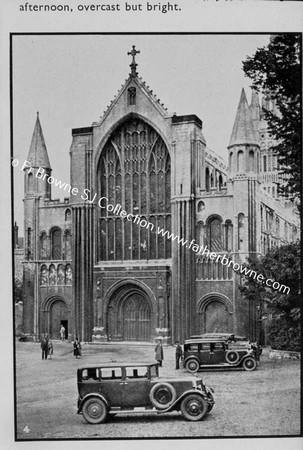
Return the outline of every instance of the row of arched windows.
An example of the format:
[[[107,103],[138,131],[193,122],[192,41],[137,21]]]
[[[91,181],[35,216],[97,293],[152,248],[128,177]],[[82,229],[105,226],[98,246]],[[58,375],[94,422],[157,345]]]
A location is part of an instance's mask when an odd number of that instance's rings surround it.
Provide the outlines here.
[[[271,154],[271,152],[270,151],[268,155],[263,155],[261,160],[260,169],[261,172],[269,172],[278,170],[278,167],[277,156]]]
[[[235,172],[243,174],[247,172],[248,171],[256,171],[255,154],[254,150],[250,150],[248,154],[248,163],[247,168],[245,162],[245,158],[243,150],[239,150],[239,151],[234,153],[232,150],[229,154],[229,168],[230,172]],[[257,153],[257,160],[259,155]]]
[[[221,261],[213,261],[209,259],[198,257],[196,263],[196,275],[197,279],[202,279],[225,280],[232,279],[233,275],[233,269],[230,267],[228,267],[228,264],[223,265]]]
[[[220,192],[223,186],[223,177],[221,173],[216,170],[214,170],[210,172],[210,168],[206,167],[205,172],[205,186],[206,192],[211,192],[209,191],[213,188],[217,188]]]
[[[196,241],[200,246],[202,245],[211,251],[216,253],[221,252],[230,252],[234,251],[234,238],[233,225],[231,220],[226,220],[224,224],[222,218],[218,216],[212,216],[207,219],[205,225],[203,221],[197,222],[196,237]],[[245,217],[243,213],[239,213],[238,216],[238,223],[237,250],[241,250],[244,248],[245,230]]]
[[[269,233],[277,239],[281,239],[287,242],[295,242],[297,238],[298,231],[296,226],[282,220],[282,227],[281,222],[279,217],[273,213],[273,211],[268,209],[261,204],[260,212],[261,220],[261,232]]]
[[[65,265],[59,264],[57,267],[53,264],[49,265],[49,267],[43,263],[40,270],[40,285],[43,286],[68,285],[72,285],[72,269],[70,264]]]
[[[60,227],[55,227],[50,230],[49,234],[46,233],[46,231],[41,232],[40,237],[40,241],[39,254],[41,260],[61,260],[63,259],[68,260],[72,259],[71,233],[72,232],[68,229],[63,232]]]

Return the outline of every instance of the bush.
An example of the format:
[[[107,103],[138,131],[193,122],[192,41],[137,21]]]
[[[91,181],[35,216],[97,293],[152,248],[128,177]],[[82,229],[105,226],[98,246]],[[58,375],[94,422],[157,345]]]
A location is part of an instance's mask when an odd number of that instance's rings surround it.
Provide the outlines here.
[[[300,343],[300,323],[296,323],[291,321],[287,321],[285,318],[281,317],[277,319],[274,319],[269,326],[269,342],[272,348],[277,350],[300,351],[301,348]]]

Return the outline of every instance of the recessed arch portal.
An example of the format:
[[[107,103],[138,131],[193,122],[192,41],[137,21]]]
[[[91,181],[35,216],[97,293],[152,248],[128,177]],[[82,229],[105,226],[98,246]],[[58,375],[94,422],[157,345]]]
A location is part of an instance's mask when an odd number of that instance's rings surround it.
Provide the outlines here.
[[[112,292],[107,307],[107,335],[112,340],[143,341],[151,341],[151,336],[153,312],[152,302],[147,292],[138,285],[131,283],[127,283],[122,285]]]
[[[197,305],[197,310],[199,317],[199,332],[204,333],[215,333],[213,332],[224,333],[231,332],[233,327],[232,320],[233,309],[230,300],[226,296],[219,293],[211,293],[207,294],[200,299]]]
[[[60,339],[60,327],[63,323],[66,333],[66,339],[71,330],[69,328],[71,325],[71,312],[69,307],[64,297],[60,295],[54,295],[47,298],[44,303],[41,312],[41,326],[40,328],[41,334],[48,334],[50,338],[55,340]]]

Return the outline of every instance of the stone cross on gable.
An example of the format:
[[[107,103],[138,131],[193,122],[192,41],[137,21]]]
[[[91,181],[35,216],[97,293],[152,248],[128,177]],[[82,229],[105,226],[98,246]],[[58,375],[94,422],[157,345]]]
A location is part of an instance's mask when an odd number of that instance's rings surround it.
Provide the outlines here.
[[[135,49],[135,45],[133,45],[132,48],[132,50],[126,54],[133,56],[132,57],[132,63],[130,64],[131,70],[131,75],[133,76],[137,76],[136,68],[137,66],[135,59],[136,54],[139,54],[140,52],[140,51]]]

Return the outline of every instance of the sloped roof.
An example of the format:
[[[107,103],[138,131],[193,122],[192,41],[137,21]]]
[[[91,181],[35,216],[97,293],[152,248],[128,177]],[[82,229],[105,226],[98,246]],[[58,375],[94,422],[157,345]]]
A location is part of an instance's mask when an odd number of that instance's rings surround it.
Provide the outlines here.
[[[135,83],[147,96],[162,115],[167,116],[169,114],[167,109],[161,101],[146,84],[140,76],[130,74],[114,97],[114,98],[103,113],[103,117],[102,115],[99,122],[93,124],[93,125],[101,123],[114,107],[123,93],[128,87],[131,83]]]
[[[244,89],[242,89],[241,95],[233,128],[230,140],[229,147],[236,145],[241,145],[250,144],[259,145],[258,139],[255,132],[254,126],[246,96]]]
[[[40,121],[39,117],[39,113],[37,113],[37,117],[33,133],[29,151],[27,159],[31,163],[33,167],[41,167],[51,169],[51,166],[49,160],[45,142]]]

